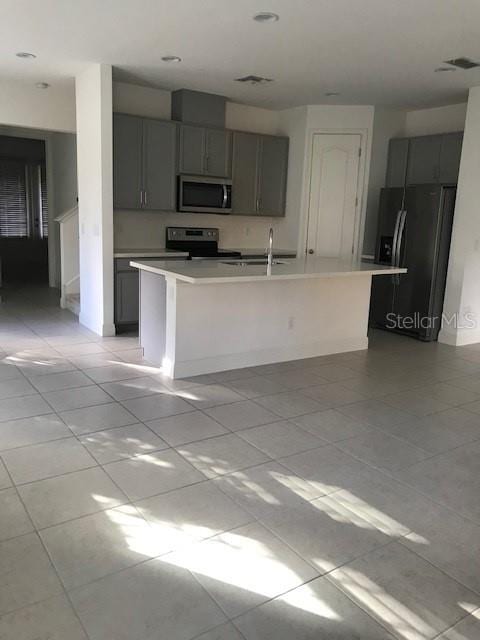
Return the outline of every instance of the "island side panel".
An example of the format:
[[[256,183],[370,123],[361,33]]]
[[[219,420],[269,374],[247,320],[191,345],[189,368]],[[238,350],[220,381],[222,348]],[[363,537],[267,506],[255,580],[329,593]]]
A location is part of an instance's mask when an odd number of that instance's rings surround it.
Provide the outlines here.
[[[143,349],[144,358],[154,365],[161,366],[165,357],[166,339],[166,281],[165,277],[142,270],[140,270],[140,320],[139,324],[140,332],[140,344]]]
[[[367,333],[371,283],[371,276],[356,275],[324,278],[212,284],[190,284],[177,282],[176,304],[175,347],[171,352],[172,376],[178,377],[329,354],[364,349],[368,347]]]

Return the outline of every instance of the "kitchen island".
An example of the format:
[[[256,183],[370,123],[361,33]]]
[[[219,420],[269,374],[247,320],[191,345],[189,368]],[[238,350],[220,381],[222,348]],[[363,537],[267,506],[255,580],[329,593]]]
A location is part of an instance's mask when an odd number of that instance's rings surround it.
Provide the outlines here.
[[[131,266],[140,270],[140,341],[146,360],[161,367],[166,375],[176,378],[226,370],[368,348],[368,318],[372,277],[407,272],[403,269],[355,261],[344,261],[337,258],[308,258],[275,261],[270,270],[262,260],[250,261],[233,260],[211,261],[131,261]]]

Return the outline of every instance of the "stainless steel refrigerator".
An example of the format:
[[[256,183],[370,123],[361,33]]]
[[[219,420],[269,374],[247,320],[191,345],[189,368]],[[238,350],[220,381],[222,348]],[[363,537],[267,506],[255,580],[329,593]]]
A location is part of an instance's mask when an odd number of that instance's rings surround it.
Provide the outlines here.
[[[407,274],[373,277],[370,316],[371,326],[406,334],[427,341],[437,340],[441,324],[456,192],[455,186],[432,185],[428,184],[405,188],[386,188],[381,191],[375,261],[379,264],[387,264],[408,268]]]

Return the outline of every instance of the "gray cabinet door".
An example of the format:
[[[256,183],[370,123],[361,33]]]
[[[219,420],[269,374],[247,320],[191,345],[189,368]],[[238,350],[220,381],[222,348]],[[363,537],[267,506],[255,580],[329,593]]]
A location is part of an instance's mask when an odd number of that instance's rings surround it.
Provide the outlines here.
[[[431,136],[426,136],[411,138],[409,142],[408,167],[407,170],[407,185],[429,184],[438,182],[439,175],[440,152],[442,141],[442,135],[433,135]]]
[[[205,129],[205,141],[206,145],[205,154],[205,174],[210,176],[227,177],[231,177],[231,145],[232,135],[231,131],[212,129]]]
[[[114,204],[115,208],[136,209],[141,208],[142,170],[142,139],[143,123],[142,118],[116,113],[113,118],[113,159],[114,181]]]
[[[205,138],[205,129],[202,127],[198,127],[190,125],[181,125],[179,135],[179,172],[184,174],[201,175],[204,173]]]
[[[149,119],[145,119],[143,125],[143,174],[144,208],[152,210],[175,210],[176,148],[176,123]]]
[[[286,184],[288,161],[288,150],[289,142],[288,138],[268,136],[262,136],[261,140],[259,156],[258,193],[258,204],[257,208],[259,215],[272,216],[285,216],[285,202]]]
[[[232,210],[233,214],[242,215],[254,215],[257,211],[256,207],[257,199],[258,168],[260,136],[255,134],[239,132],[233,132],[232,184]]]
[[[387,170],[386,175],[386,187],[404,187],[406,179],[409,144],[409,140],[406,138],[395,138],[390,140],[389,144]]]
[[[457,133],[445,134],[442,137],[440,155],[439,182],[449,184],[456,184],[458,179],[463,138],[463,132],[455,132]]]
[[[139,319],[139,275],[137,270],[128,272],[117,272],[115,276],[115,324],[137,323]]]

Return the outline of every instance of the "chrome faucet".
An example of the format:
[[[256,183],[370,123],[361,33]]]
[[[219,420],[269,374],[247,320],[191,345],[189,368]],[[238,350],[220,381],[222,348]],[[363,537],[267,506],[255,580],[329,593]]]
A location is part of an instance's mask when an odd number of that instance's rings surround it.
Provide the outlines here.
[[[267,256],[267,266],[270,271],[272,266],[273,260],[273,228],[271,227],[269,231],[269,242]]]

